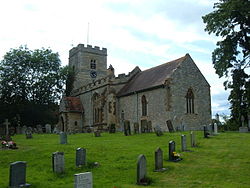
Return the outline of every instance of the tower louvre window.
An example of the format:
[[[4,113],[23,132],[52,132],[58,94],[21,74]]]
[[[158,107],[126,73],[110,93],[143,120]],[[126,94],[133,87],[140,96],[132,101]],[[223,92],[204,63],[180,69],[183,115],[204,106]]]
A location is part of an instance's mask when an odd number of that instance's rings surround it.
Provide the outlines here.
[[[90,64],[90,68],[92,69],[96,69],[96,60],[95,59],[91,59]]]

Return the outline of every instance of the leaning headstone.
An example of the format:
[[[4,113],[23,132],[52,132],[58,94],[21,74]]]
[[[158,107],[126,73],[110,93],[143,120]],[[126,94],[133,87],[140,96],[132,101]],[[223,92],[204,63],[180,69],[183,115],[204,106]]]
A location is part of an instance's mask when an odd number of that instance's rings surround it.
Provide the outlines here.
[[[51,125],[50,124],[46,124],[45,127],[46,133],[51,133]]]
[[[146,176],[147,174],[147,170],[146,157],[142,154],[140,155],[139,155],[137,163],[137,184],[140,185],[147,185],[149,184],[148,180]]]
[[[64,171],[64,152],[54,152],[52,155],[52,164],[53,172],[58,173],[63,173]]]
[[[195,134],[192,130],[190,134],[191,142],[191,147],[196,147],[196,145]]]
[[[86,165],[86,149],[82,148],[77,148],[76,151],[76,166],[79,167],[83,165]]]
[[[156,148],[158,149],[155,151],[155,170],[153,171],[157,172],[161,172],[166,170],[166,168],[163,168],[163,152],[160,148]]]
[[[181,149],[183,152],[187,151],[187,146],[186,135],[181,135]]]
[[[64,132],[60,132],[60,144],[67,144],[67,134]]]
[[[24,161],[16,161],[18,162],[11,163],[10,166],[9,184],[9,185],[11,188],[26,187],[30,187],[30,184],[27,184],[26,181],[26,162]]]
[[[30,139],[34,137],[32,137],[32,132],[30,128],[27,128],[25,132],[26,138],[26,139]]]
[[[86,173],[82,173],[76,174],[74,176],[74,188],[93,188],[93,182],[92,173],[90,172],[84,172]]]

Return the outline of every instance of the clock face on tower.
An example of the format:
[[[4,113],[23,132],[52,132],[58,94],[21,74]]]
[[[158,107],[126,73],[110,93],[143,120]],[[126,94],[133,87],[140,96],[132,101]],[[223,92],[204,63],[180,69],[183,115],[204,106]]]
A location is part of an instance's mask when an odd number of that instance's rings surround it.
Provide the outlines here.
[[[97,76],[97,72],[92,70],[90,73],[90,75],[92,78],[96,78]]]

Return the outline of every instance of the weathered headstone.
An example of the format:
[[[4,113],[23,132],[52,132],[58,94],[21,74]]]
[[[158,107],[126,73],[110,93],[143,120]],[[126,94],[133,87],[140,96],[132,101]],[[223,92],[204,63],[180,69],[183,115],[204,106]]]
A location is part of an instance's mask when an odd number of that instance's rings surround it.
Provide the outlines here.
[[[137,184],[140,185],[148,185],[149,181],[148,183],[147,177],[146,174],[147,176],[147,166],[146,157],[142,154],[140,155],[139,156],[137,162]]]
[[[46,124],[45,127],[46,133],[49,133],[50,135],[51,131],[51,125],[50,124]]]
[[[242,127],[246,126],[245,125],[245,118],[242,114],[241,119]]]
[[[98,129],[97,131],[94,131],[95,138],[96,137],[101,137],[101,133]]]
[[[60,132],[60,144],[67,144],[67,134],[64,132]]]
[[[125,122],[124,120],[124,132],[125,136],[131,135],[130,121],[126,120]]]
[[[74,176],[74,188],[93,188],[93,182],[92,173],[90,172],[84,172],[86,173],[82,173],[76,174]]]
[[[25,134],[27,128],[28,127],[24,125],[21,129],[21,134]]]
[[[155,151],[155,170],[153,171],[160,172],[167,170],[165,169],[167,168],[163,168],[163,152],[160,148],[156,148],[158,149]]]
[[[248,127],[239,127],[239,132],[242,133],[247,133],[248,131]]]
[[[30,139],[34,137],[32,137],[32,132],[30,128],[27,128],[25,132],[26,138],[26,139]]]
[[[82,148],[77,148],[76,151],[76,166],[78,167],[84,165],[86,165],[86,149]]]
[[[139,132],[139,124],[138,123],[134,123],[134,134],[138,134]]]
[[[5,122],[3,123],[5,126],[5,132],[6,130],[5,135],[9,135],[9,127],[10,123],[7,118],[6,120],[5,118]]]
[[[42,126],[39,124],[36,126],[38,134],[42,134],[43,132]]]
[[[176,153],[175,150],[175,142],[174,141],[170,141],[169,144],[169,161],[173,162],[177,162],[183,160],[178,156],[180,155]]]
[[[56,126],[53,131],[54,134],[59,134],[60,132],[57,128]]]
[[[162,136],[163,134],[161,127],[158,125],[156,125],[155,130],[156,135],[158,136]]]
[[[213,132],[214,135],[218,135],[218,127],[217,123],[214,123],[214,134]]]
[[[205,138],[209,138],[210,133],[208,132],[207,128],[208,127],[204,125],[203,128],[204,139]]]
[[[54,152],[52,155],[52,164],[53,172],[58,173],[63,173],[64,171],[64,152]]]
[[[195,134],[192,130],[190,134],[191,142],[191,147],[196,147],[196,145]]]
[[[187,151],[187,146],[186,135],[181,135],[181,149],[183,152]]]
[[[24,161],[16,161],[18,162],[11,163],[10,166],[9,182],[9,186],[12,188],[23,187],[30,187],[30,184],[27,184],[26,181],[26,162]]]

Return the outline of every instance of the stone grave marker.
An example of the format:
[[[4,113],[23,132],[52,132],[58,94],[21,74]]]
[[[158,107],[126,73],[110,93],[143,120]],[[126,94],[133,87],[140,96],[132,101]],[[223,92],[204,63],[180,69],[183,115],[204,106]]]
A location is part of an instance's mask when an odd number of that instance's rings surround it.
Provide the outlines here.
[[[157,172],[161,172],[166,170],[166,168],[163,168],[163,152],[160,148],[156,148],[158,149],[155,151],[155,170],[153,171]]]
[[[25,187],[30,187],[30,184],[27,184],[26,181],[26,162],[24,161],[16,161],[18,162],[11,163],[10,166],[9,182],[9,186],[12,188]]]
[[[190,134],[191,142],[191,147],[196,147],[196,145],[195,134],[192,130]]]
[[[177,157],[177,153],[175,151],[175,142],[174,141],[170,141],[169,144],[169,161],[176,162],[183,160],[178,156]]]
[[[67,144],[67,134],[64,132],[60,132],[60,144]]]
[[[5,118],[5,122],[2,124],[5,125],[5,135],[9,135],[9,129],[10,123],[7,118],[6,120]]]
[[[82,173],[76,174],[74,176],[74,188],[93,188],[93,182],[92,173],[90,172],[84,172],[86,173]]]
[[[142,154],[140,155],[139,156],[137,162],[137,184],[140,185],[148,185],[149,183],[146,176],[147,174],[147,166],[146,157]]]
[[[210,133],[208,132],[207,128],[208,127],[204,125],[203,128],[204,139],[205,138],[209,138]]]
[[[218,127],[217,123],[214,123],[214,134],[213,132],[214,135],[218,135]]]
[[[101,137],[101,132],[98,130],[94,131],[95,138],[96,137]]]
[[[156,135],[158,136],[162,136],[163,134],[163,132],[160,126],[158,125],[156,125],[155,130]]]
[[[181,149],[183,152],[187,151],[187,144],[186,139],[186,135],[181,135]]]
[[[125,136],[131,135],[130,121],[126,120],[124,122],[124,132]]]
[[[27,128],[25,132],[26,138],[27,139],[32,139],[33,138],[31,129],[29,128]]]
[[[56,126],[53,131],[54,134],[59,134],[60,133],[58,129],[57,128]]]
[[[134,134],[139,134],[139,123],[134,123]]]
[[[54,152],[52,155],[52,164],[53,172],[58,173],[63,173],[64,171],[64,165],[65,167],[64,160],[64,152]]]
[[[243,115],[241,117],[241,121],[242,125],[243,126],[239,127],[239,131],[240,133],[244,133],[248,132],[248,128],[249,127],[245,126],[245,119]]]
[[[36,126],[38,134],[42,134],[43,132],[42,126],[39,124]]]
[[[82,148],[77,148],[76,151],[76,166],[79,167],[83,165],[86,165],[86,149]]]
[[[50,135],[51,131],[51,125],[50,124],[46,124],[45,127],[46,133],[49,133]]]
[[[27,126],[23,125],[25,126],[22,126],[21,130],[21,134],[25,134],[27,129]]]

